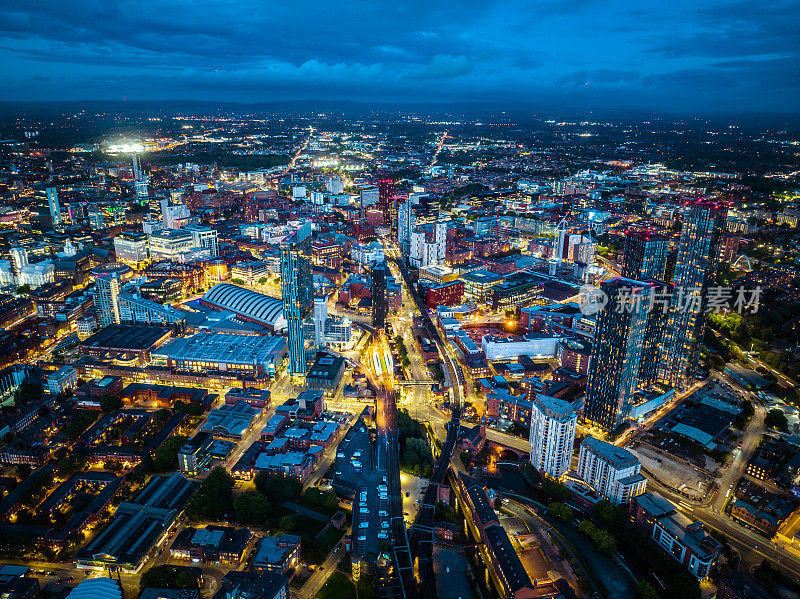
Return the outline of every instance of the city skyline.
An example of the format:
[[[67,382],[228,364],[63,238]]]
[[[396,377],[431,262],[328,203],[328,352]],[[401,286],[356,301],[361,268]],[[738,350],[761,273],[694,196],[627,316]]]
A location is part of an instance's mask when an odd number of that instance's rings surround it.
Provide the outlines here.
[[[311,102],[257,105],[208,103],[200,92],[195,101],[0,104],[0,583],[3,599],[171,599],[542,598],[645,597],[649,599],[755,599],[800,594],[800,156],[800,130],[774,119],[653,118],[637,114],[561,118],[490,110],[453,112]],[[174,31],[168,13],[160,26],[148,23],[140,32]],[[125,4],[126,28],[143,17]],[[597,7],[587,2],[574,9],[577,17]]]

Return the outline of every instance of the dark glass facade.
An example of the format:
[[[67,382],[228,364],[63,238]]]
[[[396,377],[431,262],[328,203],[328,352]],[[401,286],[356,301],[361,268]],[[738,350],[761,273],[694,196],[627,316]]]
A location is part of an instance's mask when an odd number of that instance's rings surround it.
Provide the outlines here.
[[[626,236],[624,246],[624,260],[622,272],[623,277],[640,281],[653,279],[664,280],[668,249],[668,240],[662,236],[647,232],[634,232]]]
[[[598,315],[588,374],[584,413],[587,419],[607,429],[613,429],[630,414],[631,402],[638,379],[644,343],[652,287],[648,284],[619,277],[600,284],[608,299],[608,303]]]
[[[289,353],[289,374],[294,377],[304,377],[308,369],[309,361],[314,359],[315,352],[313,330],[313,277],[312,254],[312,237],[310,224],[306,224],[280,244],[283,307],[287,325]]]
[[[385,263],[377,263],[372,266],[371,275],[372,315],[372,324],[377,328],[384,328],[388,312],[387,272]]]
[[[683,388],[698,363],[700,345],[705,330],[708,289],[714,280],[718,263],[720,238],[726,224],[727,204],[705,200],[697,200],[686,206],[681,237],[679,242],[673,282],[675,286],[664,331],[664,338],[659,354],[659,381],[677,388]]]

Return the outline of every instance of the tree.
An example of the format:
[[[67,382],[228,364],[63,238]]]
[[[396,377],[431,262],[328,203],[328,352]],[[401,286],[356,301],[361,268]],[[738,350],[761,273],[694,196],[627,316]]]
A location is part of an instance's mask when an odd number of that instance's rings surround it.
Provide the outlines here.
[[[185,413],[190,416],[202,416],[206,410],[202,404],[195,402],[185,402],[178,400],[173,404],[173,408],[177,411]]]
[[[263,494],[257,491],[248,491],[236,498],[233,505],[235,520],[241,524],[253,526],[261,526],[269,516],[271,510],[269,502]]]
[[[199,569],[181,566],[172,565],[164,564],[166,565],[155,566],[149,569],[142,574],[140,581],[140,589],[151,588],[182,589],[200,589],[200,582]]]
[[[772,428],[787,433],[789,425],[788,420],[782,410],[776,408],[769,411],[765,417],[764,424],[767,428]]]
[[[460,453],[460,460],[464,466],[467,470],[470,466],[471,462],[471,455],[468,450],[467,452],[466,450]]]
[[[41,384],[36,382],[31,382],[26,380],[21,383],[14,393],[15,404],[26,404],[32,401],[38,400],[42,396],[43,388]]]
[[[233,504],[232,491],[235,481],[223,467],[217,466],[211,471],[206,479],[188,501],[185,512],[188,518],[195,521],[219,521],[229,518],[233,513]]]
[[[593,512],[593,516],[601,525],[609,529],[616,530],[626,521],[626,515],[623,507],[617,506],[606,500],[603,500],[594,505]]]
[[[124,404],[123,400],[119,396],[113,395],[104,395],[100,400],[100,406],[102,411],[106,413],[112,412],[122,408]]]
[[[578,528],[582,533],[591,538],[596,547],[600,552],[609,554],[616,552],[617,548],[616,543],[616,539],[613,534],[599,528],[589,520],[584,520],[579,524]]]
[[[163,473],[174,471],[178,465],[178,454],[180,450],[186,443],[188,439],[185,435],[174,435],[168,439],[165,443],[161,445],[155,453],[153,463],[153,467],[156,472]]]
[[[268,282],[268,278],[266,277],[261,277],[258,281],[259,285],[266,285]]]
[[[55,469],[55,474],[60,478],[66,478],[82,470],[86,466],[88,459],[83,454],[75,453],[71,453],[60,458],[57,463]]]
[[[255,485],[257,490],[262,492],[269,500],[273,504],[279,504],[283,502],[290,501],[298,498],[302,490],[302,486],[296,479],[278,475],[261,472],[255,476]]]
[[[402,465],[405,467],[412,468],[419,465],[419,457],[417,453],[411,450],[407,450],[407,451],[403,453],[401,460]]]
[[[600,530],[593,539],[599,551],[603,553],[610,554],[617,551],[616,539],[613,534],[609,533],[610,532]]]
[[[244,285],[245,283],[245,281],[243,279],[239,278],[233,278],[232,277],[231,282],[238,285]]]
[[[332,514],[338,509],[339,501],[337,495],[332,491],[323,491],[317,488],[310,487],[303,492],[300,499],[300,503],[315,510],[321,510],[324,512]]]
[[[561,502],[555,502],[548,505],[548,509],[557,517],[564,522],[568,522],[572,520],[574,516],[574,511],[567,505]]]
[[[120,472],[123,468],[122,464],[119,461],[113,460],[103,463],[104,470],[111,472]]]
[[[74,440],[76,439],[93,424],[96,418],[96,413],[88,410],[80,410],[77,414],[66,428],[65,433],[70,440]]]
[[[655,589],[648,581],[643,580],[638,583],[635,591],[637,599],[659,599],[658,595]]]
[[[542,482],[542,492],[555,501],[565,501],[571,497],[571,492],[566,486],[550,478],[544,478]]]

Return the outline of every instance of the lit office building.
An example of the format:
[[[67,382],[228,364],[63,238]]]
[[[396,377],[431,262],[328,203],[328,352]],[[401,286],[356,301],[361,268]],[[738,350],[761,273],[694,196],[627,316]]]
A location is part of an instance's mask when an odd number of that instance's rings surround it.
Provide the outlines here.
[[[88,210],[87,215],[90,227],[93,230],[98,231],[102,230],[106,228],[105,219],[102,211],[95,208]]]
[[[119,234],[114,239],[114,247],[117,260],[133,267],[137,268],[148,261],[148,241],[147,236],[143,233],[125,231]]]
[[[165,229],[179,229],[188,224],[191,218],[191,214],[188,206],[181,204],[171,204],[169,200],[165,198],[161,200],[162,217]]]
[[[411,233],[409,261],[411,265],[419,268],[431,265],[444,264],[446,253],[446,245],[447,223],[443,221],[438,221],[430,225],[417,227]]]
[[[218,370],[243,376],[257,378],[264,376],[274,377],[276,369],[280,366],[286,354],[286,342],[283,337],[272,335],[257,335],[214,333],[207,332],[174,339],[150,353],[153,363],[159,365],[164,365],[186,371],[201,372]]]
[[[59,226],[62,222],[60,207],[57,191],[55,187],[48,187],[45,189],[37,189],[35,192],[35,209],[36,215],[33,221],[33,231],[40,234],[52,231],[54,227]]]
[[[532,401],[530,432],[529,438],[531,447],[530,462],[539,472],[547,474],[555,478],[559,478],[569,470],[575,437],[577,418],[576,405],[554,397],[538,394]]]
[[[624,255],[622,276],[634,280],[647,280],[651,279],[664,280],[669,242],[666,238],[651,232],[634,232],[626,235],[624,246]]]
[[[638,378],[652,287],[644,283],[618,277],[600,284],[608,299],[608,303],[598,315],[589,366],[585,402],[585,418],[607,429],[614,429],[630,414],[631,402]]]
[[[287,325],[289,352],[289,363],[288,372],[295,377],[305,377],[310,360],[314,360],[315,348],[314,344],[312,307],[313,295],[312,242],[311,223],[306,223],[302,227],[280,243],[282,290],[284,313]]]
[[[726,225],[727,207],[724,203],[705,200],[698,200],[689,204],[684,213],[682,233],[679,243],[673,282],[676,288],[676,294],[681,291],[688,296],[693,289],[697,290],[696,302],[686,298],[682,301],[677,301],[674,293],[669,310],[659,357],[659,372],[658,377],[660,381],[678,388],[684,387],[694,367],[698,364],[699,347],[704,335],[709,286],[714,282],[719,255],[720,236]]]
[[[324,348],[326,343],[325,339],[326,335],[326,325],[328,318],[328,296],[322,296],[318,297],[314,297],[313,309],[314,311],[314,337],[315,343],[318,348]]]
[[[10,249],[10,259],[12,272],[19,274],[24,266],[28,265],[28,259],[26,247],[16,247]]]
[[[189,224],[184,227],[184,231],[189,231],[192,235],[194,247],[198,249],[207,250],[211,257],[215,257],[219,255],[219,249],[218,234],[217,230],[203,225]]]
[[[188,313],[177,310],[168,304],[164,305],[143,298],[136,294],[122,292],[118,294],[117,301],[120,322],[125,323],[170,324],[183,323]]]
[[[166,228],[150,235],[149,243],[150,245],[150,255],[154,261],[164,260],[179,261],[180,254],[194,249],[194,238],[190,231]]]

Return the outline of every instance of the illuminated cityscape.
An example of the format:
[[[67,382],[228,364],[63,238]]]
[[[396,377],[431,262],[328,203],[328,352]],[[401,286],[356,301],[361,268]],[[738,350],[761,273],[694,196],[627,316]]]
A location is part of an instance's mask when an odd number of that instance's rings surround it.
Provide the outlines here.
[[[150,5],[18,3],[0,6],[0,60],[6,75],[0,111],[0,590],[3,599],[486,599],[748,599],[800,597],[800,137],[798,7],[786,2],[601,6],[596,3],[317,4],[188,4],[180,0],[158,0]]]

